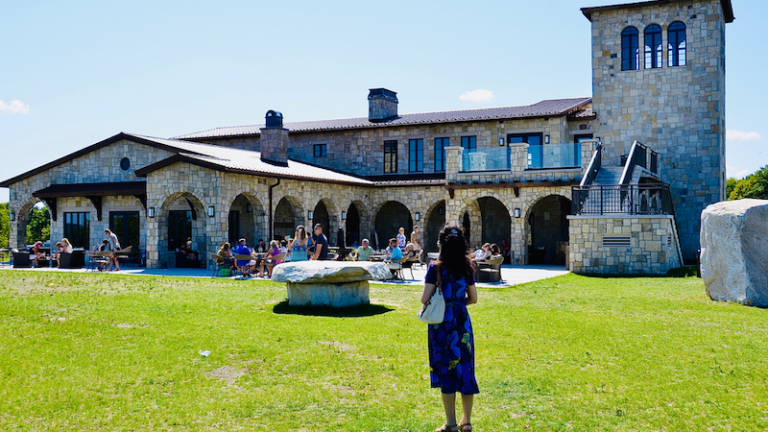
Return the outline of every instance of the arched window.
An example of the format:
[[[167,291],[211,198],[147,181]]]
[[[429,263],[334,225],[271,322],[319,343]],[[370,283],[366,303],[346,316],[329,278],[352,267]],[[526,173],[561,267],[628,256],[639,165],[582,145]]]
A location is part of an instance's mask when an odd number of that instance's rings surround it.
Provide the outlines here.
[[[662,31],[659,25],[654,24],[648,26],[645,30],[644,34],[645,52],[645,69],[654,68],[662,68]]]
[[[634,27],[628,27],[622,31],[622,71],[631,70],[637,70],[639,61],[639,31]]]
[[[686,25],[679,21],[671,24],[668,29],[668,67],[683,66],[686,64]]]

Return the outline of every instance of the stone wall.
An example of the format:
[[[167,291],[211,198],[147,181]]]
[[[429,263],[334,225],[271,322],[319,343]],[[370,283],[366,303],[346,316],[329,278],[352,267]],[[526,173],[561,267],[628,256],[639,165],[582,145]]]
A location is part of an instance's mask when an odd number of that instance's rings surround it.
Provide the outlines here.
[[[628,154],[634,139],[644,143],[660,153],[661,180],[670,184],[685,258],[694,259],[699,246],[700,216],[704,207],[724,199],[725,171],[725,23],[719,0],[691,2],[676,2],[658,5],[650,4],[646,7],[602,11],[592,14],[592,41],[593,105],[599,119],[596,132],[605,144],[604,166],[618,166],[622,155]],[[667,50],[663,49],[662,68],[644,69],[643,32],[649,24],[659,24],[662,28],[662,47],[667,48],[667,29],[675,20],[686,24],[686,65],[668,68]],[[621,71],[621,32],[630,25],[639,30],[640,58],[639,70]]]
[[[569,264],[572,272],[582,274],[664,274],[671,269],[679,268],[682,264],[677,234],[672,216],[652,216],[640,217],[618,216],[568,216],[570,236]],[[629,238],[629,246],[607,245],[612,241],[616,243],[618,237]]]

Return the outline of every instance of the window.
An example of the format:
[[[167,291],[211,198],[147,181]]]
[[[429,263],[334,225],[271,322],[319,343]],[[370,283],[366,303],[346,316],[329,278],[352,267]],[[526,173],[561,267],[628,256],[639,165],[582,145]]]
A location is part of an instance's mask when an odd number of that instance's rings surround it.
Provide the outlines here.
[[[634,27],[629,27],[622,31],[622,71],[631,70],[638,70],[639,54],[639,31]]]
[[[120,165],[121,169],[125,171],[129,170],[130,168],[130,159],[126,157],[125,157],[121,159]]]
[[[681,22],[673,22],[668,29],[668,67],[683,66],[686,64],[686,26]]]
[[[449,146],[449,138],[435,138],[435,172],[445,172],[445,147]]]
[[[90,248],[90,240],[89,236],[90,230],[90,212],[74,212],[72,213],[64,212],[64,236],[69,240],[73,247],[88,249]]]
[[[423,172],[423,139],[410,139],[409,142],[409,172]]]
[[[398,169],[397,164],[397,141],[384,141],[384,173],[397,173]]]
[[[314,152],[314,156],[315,158],[324,157],[327,155],[327,149],[326,144],[314,144],[313,148]]]
[[[192,212],[189,210],[175,210],[169,212],[168,221],[168,251],[173,251],[184,243],[192,233]]]
[[[465,137],[461,137],[461,146],[466,150],[471,153],[476,151],[476,136],[467,136]]]
[[[661,42],[662,31],[660,26],[654,24],[647,27],[644,34],[645,48],[645,69],[656,68],[662,68],[662,40]]]
[[[125,248],[132,245],[134,249],[140,248],[139,239],[140,235],[139,228],[139,212],[110,212],[110,229],[118,238],[121,248]]]

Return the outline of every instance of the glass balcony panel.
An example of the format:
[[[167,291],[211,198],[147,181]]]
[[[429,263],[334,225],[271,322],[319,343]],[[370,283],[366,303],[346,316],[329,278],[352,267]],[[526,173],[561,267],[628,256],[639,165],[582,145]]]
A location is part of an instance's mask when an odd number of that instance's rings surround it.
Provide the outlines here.
[[[491,171],[507,171],[511,170],[510,159],[510,148],[506,147],[473,149],[471,150],[464,149],[462,153],[462,172]]]
[[[556,144],[534,145],[529,146],[528,151],[528,169],[551,169],[577,167],[581,166],[581,143],[569,143],[567,144]]]

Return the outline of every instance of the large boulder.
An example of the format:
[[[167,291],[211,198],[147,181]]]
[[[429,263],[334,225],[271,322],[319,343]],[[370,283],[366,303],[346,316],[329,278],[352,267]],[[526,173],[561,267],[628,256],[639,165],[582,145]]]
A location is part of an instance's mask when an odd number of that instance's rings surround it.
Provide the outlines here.
[[[708,206],[702,213],[701,238],[701,273],[707,292],[711,299],[719,301],[731,301],[753,306],[768,307],[768,201],[762,200],[745,199],[736,201],[722,202]]]
[[[274,267],[272,280],[279,282],[304,283],[308,284],[319,283],[345,283],[369,280],[382,280],[391,278],[391,274],[386,264],[373,262],[343,261],[319,261],[311,261],[289,262]]]

